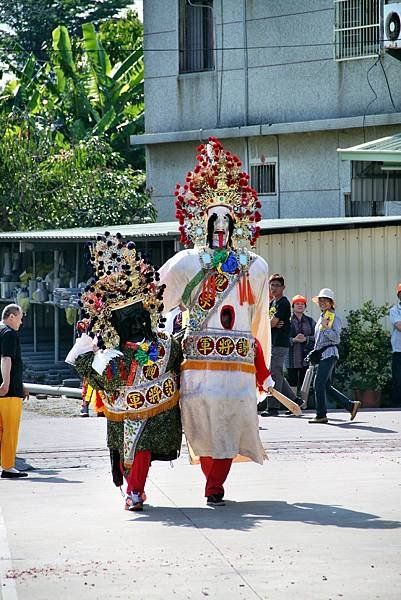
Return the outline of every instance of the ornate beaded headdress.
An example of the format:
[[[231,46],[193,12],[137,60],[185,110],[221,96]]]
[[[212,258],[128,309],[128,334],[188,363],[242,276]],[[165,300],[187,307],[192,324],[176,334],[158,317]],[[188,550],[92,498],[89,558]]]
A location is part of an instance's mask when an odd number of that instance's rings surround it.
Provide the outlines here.
[[[89,258],[93,269],[94,277],[81,296],[81,306],[88,312],[90,319],[87,330],[89,335],[97,338],[97,343],[100,348],[115,348],[119,343],[119,337],[111,322],[112,311],[142,301],[144,307],[150,314],[152,329],[156,328],[162,319],[161,314],[164,307],[162,301],[164,286],[159,284],[159,274],[148,261],[137,253],[134,242],[123,242],[121,234],[111,235],[108,231],[104,235],[97,236],[97,241],[88,243]]]
[[[222,144],[215,138],[209,138],[209,144],[202,144],[198,147],[197,164],[193,170],[187,173],[184,185],[177,184],[175,192],[176,200],[176,215],[180,224],[179,230],[181,242],[186,246],[192,243],[197,246],[206,245],[208,210],[216,206],[227,206],[234,221],[234,229],[232,237],[233,247],[244,248],[248,245],[254,246],[260,230],[256,223],[261,220],[261,214],[257,211],[262,206],[258,200],[256,191],[248,185],[249,176],[240,169],[242,163],[239,158],[224,149]]]

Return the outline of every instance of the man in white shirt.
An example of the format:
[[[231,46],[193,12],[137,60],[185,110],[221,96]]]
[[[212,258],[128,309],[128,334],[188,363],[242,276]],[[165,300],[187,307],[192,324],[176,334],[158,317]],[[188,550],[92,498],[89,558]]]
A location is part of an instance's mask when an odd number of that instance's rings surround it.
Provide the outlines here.
[[[401,283],[399,283],[396,289],[398,301],[390,310],[389,314],[393,329],[391,337],[392,351],[392,402],[393,406],[401,406]]]

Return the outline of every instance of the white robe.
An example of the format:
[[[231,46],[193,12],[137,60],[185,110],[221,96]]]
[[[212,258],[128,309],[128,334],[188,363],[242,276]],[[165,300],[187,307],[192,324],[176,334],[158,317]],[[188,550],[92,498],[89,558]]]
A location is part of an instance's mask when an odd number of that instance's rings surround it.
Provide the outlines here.
[[[255,462],[262,463],[265,455],[259,436],[257,409],[255,373],[235,369],[225,370],[223,356],[221,362],[222,369],[208,369],[208,360],[204,362],[205,370],[184,369],[181,374],[180,400],[184,432],[195,453],[200,456],[211,456],[215,458],[233,458],[237,455],[247,456]],[[240,306],[238,281],[226,295],[220,305],[201,328],[206,332],[210,330],[219,331],[224,335],[244,333],[250,334],[260,342],[267,366],[270,361],[269,286],[267,263],[259,256],[251,254],[253,258],[249,271],[249,279],[256,304],[250,306],[247,302]],[[166,284],[163,300],[166,312],[183,302],[182,296],[187,285],[202,268],[197,249],[180,251],[160,268],[161,283]],[[231,330],[224,329],[220,320],[220,312],[223,306],[228,305],[234,309],[234,323]],[[199,283],[192,292],[188,304],[190,306],[200,292],[203,283]]]

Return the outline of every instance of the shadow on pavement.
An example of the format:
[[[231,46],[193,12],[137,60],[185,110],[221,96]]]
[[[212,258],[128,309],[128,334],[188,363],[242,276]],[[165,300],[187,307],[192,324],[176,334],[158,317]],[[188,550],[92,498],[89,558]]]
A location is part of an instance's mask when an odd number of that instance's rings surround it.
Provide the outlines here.
[[[20,479],[17,481],[22,482],[27,482],[36,483],[40,482],[49,483],[65,483],[72,484],[83,483],[83,480],[78,480],[66,479],[61,477],[53,476],[44,477],[40,474],[36,475],[37,471],[35,471],[30,473],[28,478]]]
[[[395,433],[395,434],[399,433],[398,431],[389,429],[371,426],[364,426],[363,424],[359,425],[355,423],[346,422],[336,423],[332,423],[330,418],[328,425],[341,428],[348,429],[355,429],[363,431],[370,431],[376,433]]]
[[[377,515],[355,511],[340,506],[309,503],[296,503],[292,504],[282,501],[259,501],[241,502],[227,501],[226,506],[213,508],[167,507],[151,507],[145,506],[144,513],[137,513],[132,521],[164,524],[168,526],[187,527],[194,527],[198,529],[214,529],[247,531],[259,526],[263,522],[300,522],[312,525],[333,526],[343,528],[368,529],[394,529],[401,528],[401,522],[385,520]]]
[[[54,469],[39,469],[34,467],[24,460],[24,459],[16,457],[16,467],[20,470],[25,471],[29,473],[29,477],[17,481],[24,481],[52,483],[83,483],[83,481],[79,480],[68,479],[60,477],[56,477],[60,470]],[[50,475],[47,478],[46,475]]]

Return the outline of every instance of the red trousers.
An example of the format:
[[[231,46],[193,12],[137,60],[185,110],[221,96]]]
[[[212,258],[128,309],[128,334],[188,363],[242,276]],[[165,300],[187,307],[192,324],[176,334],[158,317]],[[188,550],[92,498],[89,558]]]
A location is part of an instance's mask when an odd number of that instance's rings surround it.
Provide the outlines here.
[[[233,458],[221,459],[216,459],[209,456],[201,456],[200,459],[201,468],[206,478],[205,495],[206,497],[217,494],[224,494],[224,489],[223,485],[229,473]]]
[[[127,482],[127,493],[136,492],[141,494],[144,492],[146,480],[151,462],[151,452],[148,450],[144,450],[136,453],[129,473],[126,478]]]

